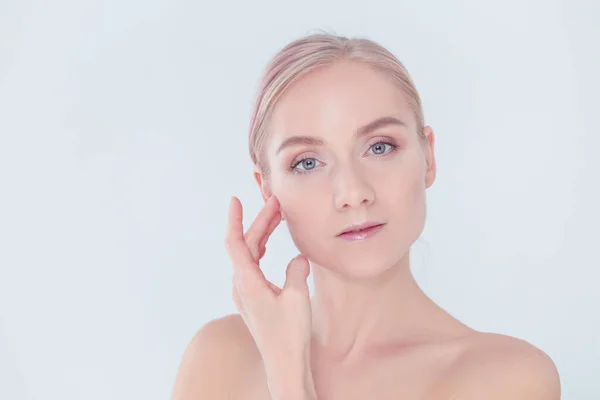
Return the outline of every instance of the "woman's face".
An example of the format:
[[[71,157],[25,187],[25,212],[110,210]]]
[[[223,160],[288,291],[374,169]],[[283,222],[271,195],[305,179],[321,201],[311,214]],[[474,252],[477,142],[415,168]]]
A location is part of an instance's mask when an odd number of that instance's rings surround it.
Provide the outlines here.
[[[424,141],[418,135],[414,115],[402,92],[383,75],[367,66],[356,62],[340,62],[311,72],[298,80],[286,90],[275,107],[269,138],[265,152],[270,168],[268,190],[277,196],[294,242],[298,249],[314,263],[346,275],[363,278],[378,275],[398,262],[422,233],[426,215],[425,191],[435,180],[435,162],[433,154],[433,133],[428,126],[424,131],[430,140]],[[338,235],[350,225],[372,222],[383,224],[375,234],[363,240],[348,240]],[[364,129],[383,117],[383,122]]]

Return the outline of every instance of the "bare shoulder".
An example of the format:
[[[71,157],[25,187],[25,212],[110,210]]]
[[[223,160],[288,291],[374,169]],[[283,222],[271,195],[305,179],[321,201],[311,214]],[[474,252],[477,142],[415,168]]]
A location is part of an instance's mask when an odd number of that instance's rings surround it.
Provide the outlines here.
[[[251,335],[239,314],[231,314],[208,322],[201,327],[190,340],[184,352],[175,381],[171,400],[183,400],[203,398],[217,399],[228,399],[231,391],[235,389],[236,384],[241,373],[259,355]]]
[[[553,361],[544,351],[524,340],[511,336],[499,334],[478,332],[470,337],[461,355],[444,376],[443,381],[436,393],[446,398],[453,396],[457,399],[465,400],[486,398],[491,400],[496,399],[559,400],[561,395],[561,389],[558,371]]]

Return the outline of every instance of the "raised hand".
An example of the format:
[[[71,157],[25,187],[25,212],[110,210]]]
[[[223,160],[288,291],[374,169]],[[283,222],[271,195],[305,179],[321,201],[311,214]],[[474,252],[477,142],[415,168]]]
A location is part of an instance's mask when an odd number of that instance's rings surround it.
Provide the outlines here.
[[[280,204],[275,196],[271,196],[246,233],[243,232],[243,215],[242,206],[238,198],[232,197],[229,208],[228,229],[226,240],[226,247],[234,269],[232,293],[236,306],[255,341],[263,359],[271,392],[276,397],[274,392],[280,393],[290,386],[296,385],[296,381],[311,385],[312,376],[304,376],[310,371],[309,362],[311,331],[311,315],[309,289],[306,281],[310,271],[309,263],[305,256],[299,255],[287,265],[284,287],[280,288],[268,281],[260,269],[259,262],[265,252],[267,240],[281,220]]]

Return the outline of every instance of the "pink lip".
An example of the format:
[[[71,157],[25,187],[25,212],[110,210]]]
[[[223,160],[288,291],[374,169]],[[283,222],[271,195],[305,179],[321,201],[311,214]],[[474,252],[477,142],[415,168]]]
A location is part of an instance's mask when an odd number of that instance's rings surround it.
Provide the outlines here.
[[[345,229],[343,232],[337,236],[347,240],[362,240],[372,236],[378,232],[384,225],[383,223],[367,222],[359,225],[355,225]]]

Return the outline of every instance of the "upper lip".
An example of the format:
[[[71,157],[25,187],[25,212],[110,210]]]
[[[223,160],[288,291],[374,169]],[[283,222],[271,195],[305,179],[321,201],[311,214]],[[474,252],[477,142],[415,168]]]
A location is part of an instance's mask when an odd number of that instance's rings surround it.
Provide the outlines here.
[[[352,231],[357,231],[363,229],[364,229],[375,226],[381,225],[384,223],[377,222],[373,222],[370,221],[359,224],[352,225],[345,228],[338,234],[338,236],[345,233]]]

